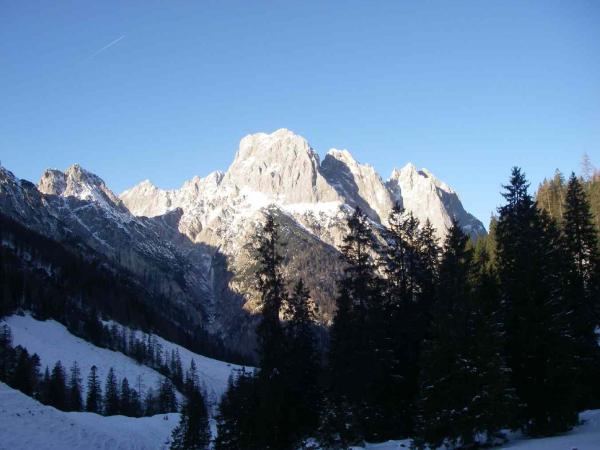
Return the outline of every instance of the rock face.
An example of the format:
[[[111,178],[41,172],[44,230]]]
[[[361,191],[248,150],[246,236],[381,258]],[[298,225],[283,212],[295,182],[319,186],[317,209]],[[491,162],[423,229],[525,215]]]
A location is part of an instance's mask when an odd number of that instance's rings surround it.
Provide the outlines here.
[[[339,249],[346,230],[346,219],[356,206],[364,210],[376,228],[385,223],[394,203],[399,202],[423,222],[429,219],[442,238],[454,217],[473,236],[486,233],[483,224],[464,210],[455,192],[424,169],[420,171],[410,164],[394,172],[386,183],[371,166],[357,162],[347,150],[330,150],[322,162],[306,140],[285,128],[271,134],[259,133],[243,137],[232,164],[226,172],[214,172],[203,178],[195,177],[176,190],[162,190],[146,180],[117,197],[99,177],[74,164],[65,171],[46,170],[37,186],[17,178],[0,167],[0,207],[2,212],[43,233],[58,240],[74,235],[124,269],[133,273],[144,283],[189,309],[199,324],[236,350],[250,353],[254,350],[252,316],[258,307],[252,277],[253,256],[246,247],[269,209],[281,225],[282,237],[286,241],[285,264],[287,277],[291,283],[303,276],[320,308],[322,321],[327,324],[334,314],[335,276],[341,271]]]
[[[440,238],[445,237],[445,232],[451,225],[452,218],[457,219],[466,233],[472,236],[484,235],[486,231],[482,223],[473,216],[465,211],[455,191],[444,183],[434,177],[427,169],[418,170],[410,163],[400,169],[394,169],[390,178],[386,184],[395,201],[401,202],[404,208],[409,211],[423,223],[428,219],[437,231]]]

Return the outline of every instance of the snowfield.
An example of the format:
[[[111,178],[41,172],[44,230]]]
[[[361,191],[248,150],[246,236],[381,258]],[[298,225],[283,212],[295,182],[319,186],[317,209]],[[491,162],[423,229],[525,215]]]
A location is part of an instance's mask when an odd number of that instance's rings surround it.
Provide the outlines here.
[[[161,346],[164,353],[168,354],[172,351],[178,351],[180,356],[184,372],[189,368],[192,360],[194,360],[200,380],[205,390],[208,402],[212,405],[217,403],[227,388],[228,380],[232,371],[242,369],[242,366],[236,365],[206,357],[193,352],[181,346],[166,340],[159,336],[154,334],[149,334],[156,339],[156,343]],[[121,325],[113,321],[109,321],[104,323],[110,325],[114,323],[119,327],[125,330],[129,333],[130,328]],[[137,337],[141,338],[143,333],[139,330],[135,330]],[[246,370],[255,370],[251,367],[246,367]]]
[[[171,431],[179,421],[179,413],[162,414],[150,417],[134,418],[119,416],[104,417],[93,413],[79,412],[63,412],[52,407],[44,405],[0,382],[0,450],[63,450],[111,449],[128,450],[167,449]]]
[[[119,381],[126,376],[131,386],[139,389],[138,382],[141,382],[143,393],[149,388],[155,388],[158,382],[166,379],[163,375],[152,369],[119,352],[96,346],[70,333],[65,326],[53,320],[39,321],[28,315],[13,315],[6,318],[3,322],[7,323],[11,329],[13,337],[13,346],[19,345],[27,349],[30,354],[36,353],[40,358],[41,365],[40,370],[42,374],[47,365],[51,371],[55,363],[60,359],[68,378],[71,365],[76,360],[81,370],[82,384],[82,390],[84,397],[87,389],[87,377],[92,366],[96,365],[98,369],[98,377],[103,390],[105,381],[110,367],[114,368],[116,377]]]
[[[40,358],[42,374],[46,364],[51,370],[56,361],[60,360],[68,374],[73,361],[77,361],[81,370],[83,391],[85,396],[87,376],[92,365],[97,365],[99,378],[103,389],[108,369],[113,366],[117,378],[127,377],[132,387],[138,388],[138,379],[142,381],[143,392],[150,387],[155,388],[158,381],[165,378],[162,374],[121,353],[96,346],[70,333],[65,326],[53,320],[39,321],[28,315],[13,315],[6,318],[3,322],[8,324],[13,334],[13,346],[22,345],[30,354],[37,353]],[[195,362],[200,380],[206,392],[207,400],[212,407],[217,404],[227,387],[228,379],[232,371],[242,367],[213,359],[192,352],[155,335],[157,342],[161,344],[164,351],[178,350],[184,371],[188,369],[193,358]],[[181,400],[180,393],[177,398]],[[141,337],[141,332],[137,332]]]

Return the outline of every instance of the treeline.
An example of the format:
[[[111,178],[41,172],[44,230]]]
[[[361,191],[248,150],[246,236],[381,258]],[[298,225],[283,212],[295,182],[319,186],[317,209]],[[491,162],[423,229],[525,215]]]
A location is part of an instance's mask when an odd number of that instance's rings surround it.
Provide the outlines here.
[[[99,380],[97,366],[92,366],[87,378],[86,396],[82,396],[82,374],[77,361],[67,370],[59,360],[52,368],[46,367],[44,372],[40,372],[40,360],[37,354],[30,355],[26,349],[20,346],[13,347],[11,331],[8,325],[3,325],[0,331],[0,380],[43,403],[64,411],[86,411],[106,415],[122,415],[136,417],[149,416],[161,413],[176,412],[178,407],[175,387],[169,379],[158,380],[156,388],[149,387],[144,391],[142,379],[132,380],[138,386],[132,386],[126,376],[120,380],[116,377],[113,367],[109,369],[103,389]],[[186,381],[196,371],[193,365],[186,375]]]
[[[106,317],[125,325],[161,335],[165,339],[183,346],[197,353],[221,360],[245,364],[247,359],[225,347],[222,342],[209,334],[197,322],[197,316],[182,308],[177,308],[176,303],[148,290],[131,274],[121,268],[117,269],[104,257],[74,238],[63,242],[58,242],[29,229],[10,218],[0,213],[0,305],[0,317],[21,310],[31,311],[35,317],[43,320],[51,318],[63,323],[72,333],[105,347],[98,324],[98,317]]]
[[[255,372],[242,372],[232,378],[219,409],[215,449],[303,449],[315,438],[324,448],[344,448],[364,442],[413,437],[416,447],[472,448],[502,443],[504,429],[519,429],[531,436],[548,435],[569,430],[577,423],[579,410],[600,406],[600,357],[595,329],[600,324],[600,257],[594,220],[582,181],[573,175],[568,182],[563,206],[564,214],[560,224],[538,206],[528,191],[528,184],[522,172],[516,167],[504,192],[505,203],[499,210],[492,237],[472,244],[455,221],[440,246],[430,223],[421,224],[398,205],[391,212],[386,230],[374,234],[372,224],[358,208],[348,220],[348,230],[342,249],[345,271],[338,283],[337,308],[327,351],[321,356],[315,343],[310,296],[300,279],[291,293],[286,291],[281,262],[283,247],[275,218],[270,214],[254,243],[258,265],[256,284],[262,300],[262,319],[258,328],[260,369]]]
[[[564,204],[565,204],[568,182],[565,178],[564,174],[557,169],[552,178],[544,179],[538,188],[536,195],[536,199],[538,206],[544,210],[560,224],[562,222],[565,212]],[[584,155],[582,163],[582,174],[579,179],[589,201],[591,212],[593,216],[593,222],[600,235],[600,170],[595,168],[588,156]]]

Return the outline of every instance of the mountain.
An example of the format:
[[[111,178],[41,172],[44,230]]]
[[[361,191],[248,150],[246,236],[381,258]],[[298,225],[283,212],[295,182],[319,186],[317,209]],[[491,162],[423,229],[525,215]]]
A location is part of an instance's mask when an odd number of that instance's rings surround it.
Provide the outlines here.
[[[418,170],[410,164],[401,169],[395,169],[385,182],[371,166],[357,162],[347,150],[330,150],[322,161],[306,139],[284,128],[270,134],[260,133],[244,136],[229,170],[190,179],[180,189],[162,190],[146,180],[117,196],[106,185],[101,178],[76,164],[63,171],[53,169],[45,171],[37,185],[19,179],[0,166],[0,212],[31,229],[61,243],[70,243],[75,239],[87,248],[105,257],[116,270],[124,270],[150,291],[164,299],[185,316],[186,327],[200,327],[230,348],[251,355],[254,350],[254,314],[259,307],[252,277],[254,258],[247,246],[268,210],[276,216],[287,244],[284,255],[287,278],[293,283],[298,276],[304,278],[320,310],[320,320],[327,325],[334,315],[335,277],[342,269],[338,252],[346,229],[346,219],[355,207],[364,209],[377,233],[384,224],[394,203],[399,202],[423,222],[430,219],[440,238],[444,237],[452,218],[456,218],[471,236],[486,234],[483,225],[465,210],[455,192],[425,169]]]

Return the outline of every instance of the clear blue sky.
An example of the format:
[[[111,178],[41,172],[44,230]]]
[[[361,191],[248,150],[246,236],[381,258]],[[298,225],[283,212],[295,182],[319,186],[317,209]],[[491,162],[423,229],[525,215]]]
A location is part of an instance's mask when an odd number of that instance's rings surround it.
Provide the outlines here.
[[[489,214],[501,201],[499,191],[512,165],[522,165],[534,186],[557,167],[565,171],[577,170],[584,151],[600,166],[600,2],[596,1],[330,1],[175,1],[171,2],[131,1],[0,1],[0,162],[21,177],[36,181],[45,167],[65,168],[76,161],[101,176],[116,193],[146,178],[165,188],[179,187],[188,178],[228,167],[242,135],[285,127],[305,136],[322,156],[330,147],[348,148],[359,161],[371,163],[386,179],[393,168],[409,161],[426,168],[457,189],[466,207],[487,223]]]

